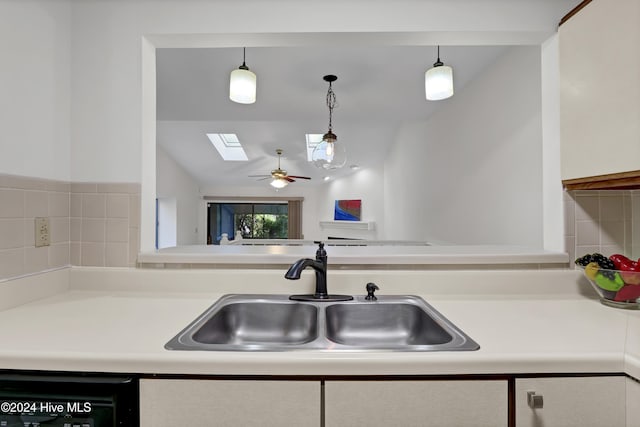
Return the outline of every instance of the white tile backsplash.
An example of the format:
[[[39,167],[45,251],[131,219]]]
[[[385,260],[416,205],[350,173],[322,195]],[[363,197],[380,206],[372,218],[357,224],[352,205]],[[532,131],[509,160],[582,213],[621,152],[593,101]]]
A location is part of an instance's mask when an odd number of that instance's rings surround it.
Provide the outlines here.
[[[48,193],[49,201],[49,217],[64,217],[68,218],[70,215],[70,193],[52,192]]]
[[[136,265],[136,259],[139,248],[138,239],[133,239],[130,231],[132,227],[138,228],[140,211],[140,185],[128,183],[77,183],[72,185],[70,233],[71,241],[71,264],[108,266],[113,267],[131,267]]]
[[[25,255],[25,273],[33,273],[45,270],[49,268],[49,247],[24,247]]]
[[[26,198],[25,207],[25,217],[30,218],[40,217],[44,217],[48,216],[49,212],[48,205],[48,193],[45,191],[25,191]]]
[[[129,218],[129,194],[107,194],[107,218]]]
[[[16,277],[25,274],[25,247],[14,249],[0,250],[0,278]]]
[[[575,204],[575,217],[576,221],[584,220],[595,221],[599,221],[600,217],[599,208],[600,203],[600,199],[598,195],[593,196],[589,195],[587,196],[581,195],[574,198]]]
[[[8,189],[0,188],[0,218],[24,218],[25,200],[25,194],[24,190],[14,189]]]
[[[600,243],[600,232],[598,223],[591,221],[586,220],[576,221],[576,241],[577,245],[582,246],[598,246]]]
[[[85,242],[104,243],[106,240],[106,220],[99,218],[82,218],[82,224],[81,231],[82,241]]]
[[[135,183],[73,183],[12,175],[0,174],[0,280],[67,265],[135,266],[139,245],[140,185]],[[35,248],[34,217],[50,217],[50,246]]]
[[[88,193],[84,193],[82,196],[82,218],[106,218],[106,194]]]
[[[588,253],[599,252],[607,256],[616,253],[621,253],[633,258],[638,258],[640,254],[640,191],[635,190],[597,191],[579,191],[565,192],[564,200],[565,232],[566,249],[573,259]]]
[[[128,219],[118,218],[108,218],[106,225],[106,242],[111,243],[115,243],[117,242],[124,243],[128,242],[129,238],[129,223]],[[128,247],[125,251],[125,256],[128,249]]]
[[[24,227],[25,221],[22,219],[0,219],[0,241],[0,249],[23,248],[25,240],[24,235]]]

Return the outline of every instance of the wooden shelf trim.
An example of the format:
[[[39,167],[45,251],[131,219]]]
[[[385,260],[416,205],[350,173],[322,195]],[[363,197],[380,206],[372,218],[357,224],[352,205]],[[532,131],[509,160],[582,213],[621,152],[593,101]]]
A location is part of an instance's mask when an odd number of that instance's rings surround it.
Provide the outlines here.
[[[633,171],[595,176],[591,177],[563,180],[562,183],[566,190],[617,190],[640,189],[640,170]]]
[[[560,20],[559,25],[560,26],[563,24],[576,14],[583,8],[593,0],[583,0],[582,2],[575,7],[570,11]]]

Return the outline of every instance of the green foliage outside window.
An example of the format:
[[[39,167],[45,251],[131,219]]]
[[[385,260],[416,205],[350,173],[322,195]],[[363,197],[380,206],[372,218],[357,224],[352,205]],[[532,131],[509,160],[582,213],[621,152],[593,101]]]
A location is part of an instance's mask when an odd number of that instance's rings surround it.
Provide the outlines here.
[[[288,236],[288,215],[260,214],[235,214],[235,229],[240,231],[243,238],[262,239],[286,239]]]

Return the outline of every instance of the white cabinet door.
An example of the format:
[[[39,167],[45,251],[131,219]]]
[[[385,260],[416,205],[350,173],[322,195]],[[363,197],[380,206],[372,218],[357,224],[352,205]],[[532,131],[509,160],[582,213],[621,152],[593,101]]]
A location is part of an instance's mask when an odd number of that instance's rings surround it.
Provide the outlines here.
[[[262,426],[290,426],[295,427],[320,426],[321,390],[320,381],[281,381],[203,380],[141,379],[140,384],[140,413],[141,427],[212,426]]]
[[[414,426],[463,427],[467,426],[480,427],[484,426],[491,427],[507,426],[508,416],[507,381],[502,380],[490,381],[454,381],[327,381],[325,385],[325,427],[347,427],[352,426],[381,427],[398,426],[407,427]]]
[[[640,0],[608,0],[591,2],[559,27],[560,97],[561,164],[563,180],[640,170],[640,24]]]
[[[626,427],[640,427],[640,382],[630,378],[626,378],[626,391],[627,413]]]
[[[626,378],[622,376],[614,377],[575,377],[516,379],[516,427],[538,427],[542,426],[565,427],[625,427],[625,408],[626,404],[625,391]],[[527,396],[528,392],[533,392],[538,396],[542,396],[542,407],[533,409],[529,406]]]

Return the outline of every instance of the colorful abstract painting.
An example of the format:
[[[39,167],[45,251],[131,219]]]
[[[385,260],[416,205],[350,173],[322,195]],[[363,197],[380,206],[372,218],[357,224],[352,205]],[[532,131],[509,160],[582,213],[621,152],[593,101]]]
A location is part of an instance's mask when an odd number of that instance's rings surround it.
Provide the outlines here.
[[[361,200],[335,200],[334,220],[353,221],[361,221]]]

